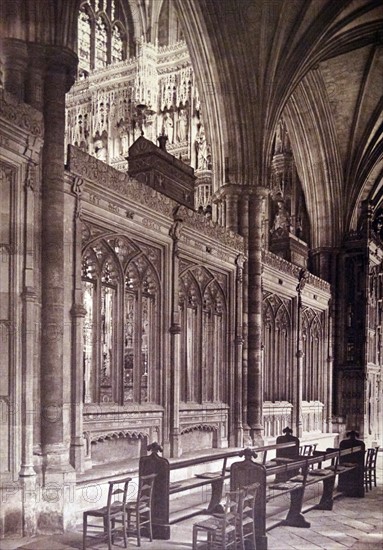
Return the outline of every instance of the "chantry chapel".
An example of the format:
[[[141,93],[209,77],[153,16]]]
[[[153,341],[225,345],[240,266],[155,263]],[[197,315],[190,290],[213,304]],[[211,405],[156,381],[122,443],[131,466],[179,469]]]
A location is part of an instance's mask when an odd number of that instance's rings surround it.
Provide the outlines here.
[[[383,290],[383,85],[383,4],[372,0],[30,0],[1,1],[0,97],[1,269],[0,319],[1,495],[0,524],[2,536],[68,530],[87,503],[82,496],[92,484],[106,484],[111,475],[133,471],[149,443],[160,442],[167,457],[178,457],[213,449],[272,443],[287,425],[303,441],[313,437],[324,446],[335,446],[347,430],[356,429],[366,444],[377,445],[382,438]]]

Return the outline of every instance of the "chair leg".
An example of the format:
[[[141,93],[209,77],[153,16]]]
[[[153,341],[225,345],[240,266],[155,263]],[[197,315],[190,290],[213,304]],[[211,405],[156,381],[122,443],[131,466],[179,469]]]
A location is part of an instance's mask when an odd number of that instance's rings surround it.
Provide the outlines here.
[[[112,550],[112,529],[111,520],[108,519],[107,522],[107,532],[108,546],[108,550]]]
[[[153,540],[152,527],[152,521],[151,510],[149,510],[149,538],[151,542]]]
[[[88,515],[84,514],[83,519],[83,550],[86,550],[86,545],[87,527],[87,516]]]
[[[139,548],[141,545],[141,525],[140,527],[141,519],[140,515],[137,511],[136,517],[136,521],[137,537],[137,544]]]
[[[122,527],[124,543],[124,548],[127,548],[127,516],[126,512],[123,512],[122,521]]]
[[[198,530],[193,525],[193,537],[192,546],[192,550],[197,550],[197,538]]]

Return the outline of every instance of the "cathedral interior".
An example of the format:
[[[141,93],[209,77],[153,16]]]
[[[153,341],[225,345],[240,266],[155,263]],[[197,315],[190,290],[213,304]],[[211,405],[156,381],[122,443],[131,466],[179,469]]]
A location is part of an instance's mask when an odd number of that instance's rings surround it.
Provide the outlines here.
[[[273,442],[287,425],[302,441],[314,439],[333,447],[348,430],[357,430],[367,445],[378,445],[382,438],[383,285],[383,4],[376,0],[2,0],[0,7],[0,29],[1,335],[1,490],[0,527],[2,536],[68,530],[84,505],[77,497],[88,483],[106,483],[112,474],[133,471],[149,443],[158,441],[166,457],[175,458],[212,449],[226,449]],[[49,498],[49,494],[61,487],[60,498]]]

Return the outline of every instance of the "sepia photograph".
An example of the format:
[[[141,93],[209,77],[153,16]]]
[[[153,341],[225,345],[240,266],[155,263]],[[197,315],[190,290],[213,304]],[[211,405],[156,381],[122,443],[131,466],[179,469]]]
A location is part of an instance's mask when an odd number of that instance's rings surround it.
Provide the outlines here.
[[[381,0],[0,0],[0,550],[383,550],[383,4]]]

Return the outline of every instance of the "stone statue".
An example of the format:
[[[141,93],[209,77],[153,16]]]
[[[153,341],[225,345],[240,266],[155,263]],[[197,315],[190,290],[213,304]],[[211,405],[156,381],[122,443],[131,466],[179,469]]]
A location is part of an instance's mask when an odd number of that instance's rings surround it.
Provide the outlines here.
[[[277,202],[278,209],[275,216],[271,232],[273,234],[277,233],[282,234],[288,234],[291,230],[291,220],[290,215],[285,206],[283,199],[279,199]]]
[[[94,142],[94,150],[96,158],[102,161],[106,162],[107,158],[107,151],[104,143],[102,139],[103,138],[96,138]]]
[[[188,127],[187,114],[185,110],[186,109],[180,109],[179,113],[178,128],[178,139],[181,143],[187,139],[187,125]]]
[[[120,141],[120,153],[123,155],[128,153],[129,145],[129,134],[127,125],[125,122],[121,122],[118,128],[118,132]]]
[[[167,136],[168,138],[168,143],[173,143],[173,121],[170,113],[169,112],[165,114],[163,124],[163,134]]]
[[[380,240],[383,240],[383,214],[379,212],[379,214],[374,220],[372,224],[372,227],[375,234]]]
[[[208,154],[206,138],[203,126],[201,124],[196,140],[197,164],[197,169],[202,170],[208,170]]]

